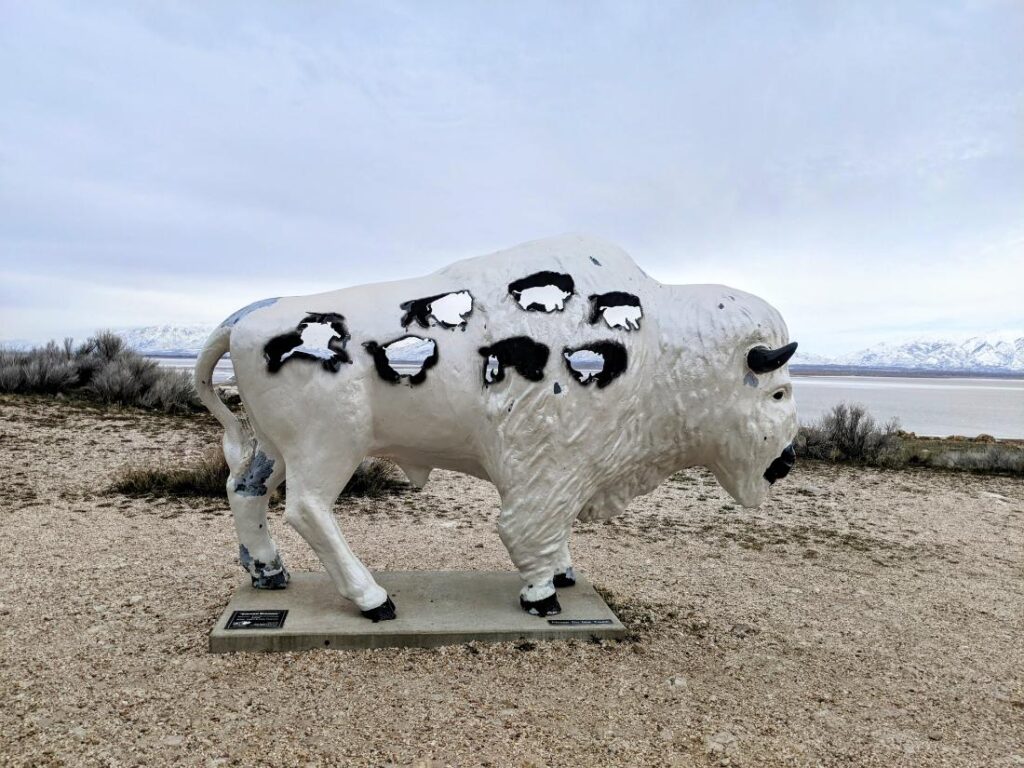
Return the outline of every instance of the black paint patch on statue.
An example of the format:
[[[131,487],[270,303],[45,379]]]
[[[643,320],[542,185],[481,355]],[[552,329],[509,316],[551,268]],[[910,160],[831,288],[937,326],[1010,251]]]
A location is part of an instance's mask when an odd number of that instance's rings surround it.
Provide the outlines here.
[[[473,298],[468,290],[460,290],[412,300],[402,303],[399,307],[405,311],[400,323],[405,328],[415,321],[421,328],[428,328],[433,324],[448,329],[465,328],[473,307]]]
[[[524,336],[520,336],[501,340],[489,346],[479,348],[479,352],[485,359],[483,369],[483,378],[485,386],[505,380],[505,369],[511,367],[529,381],[539,381],[543,379],[544,371],[550,352],[547,346]]]
[[[381,378],[392,383],[399,383],[403,378],[407,378],[410,384],[417,385],[426,381],[427,371],[437,363],[438,355],[436,342],[432,339],[411,335],[407,335],[381,345],[376,342],[365,342],[363,346],[373,357],[376,370]]]
[[[603,318],[610,328],[618,328],[626,330],[639,330],[643,313],[639,298],[633,294],[617,291],[600,294],[594,294],[589,297],[591,308],[590,324],[596,324]]]
[[[567,274],[548,271],[542,271],[517,280],[509,284],[508,291],[525,311],[551,312],[564,310],[564,302],[576,292],[573,278]]]
[[[577,381],[586,386],[593,382],[597,383],[598,388],[604,388],[616,378],[626,371],[628,359],[626,349],[621,343],[614,341],[599,341],[575,348],[565,348],[562,355],[567,367]]]
[[[276,373],[290,359],[302,359],[320,362],[325,370],[335,373],[339,370],[342,363],[352,363],[351,359],[345,349],[349,336],[342,315],[335,313],[309,313],[297,326],[295,331],[274,337],[264,346],[264,355],[270,373]]]
[[[553,578],[553,583],[556,588],[568,588],[574,586],[576,583],[574,568],[570,566],[564,571],[560,572],[556,572]]]

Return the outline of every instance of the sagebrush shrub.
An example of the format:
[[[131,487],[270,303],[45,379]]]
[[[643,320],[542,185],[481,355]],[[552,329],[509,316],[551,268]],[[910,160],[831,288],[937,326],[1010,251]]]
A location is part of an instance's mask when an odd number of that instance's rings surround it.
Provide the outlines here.
[[[165,369],[128,348],[120,337],[110,332],[101,332],[76,348],[71,338],[66,338],[60,345],[52,341],[44,346],[25,351],[0,349],[0,392],[23,394],[76,394],[106,403],[177,412],[198,410],[199,406],[189,373]]]
[[[893,464],[898,460],[902,447],[898,421],[893,419],[880,427],[863,405],[840,403],[811,426],[801,426],[795,445],[798,454],[808,458],[832,461],[850,461],[883,466]]]

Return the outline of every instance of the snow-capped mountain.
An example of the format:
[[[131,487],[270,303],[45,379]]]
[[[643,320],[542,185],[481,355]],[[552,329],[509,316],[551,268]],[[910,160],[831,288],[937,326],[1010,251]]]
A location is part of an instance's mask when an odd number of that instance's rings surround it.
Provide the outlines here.
[[[836,365],[837,361],[833,358],[822,355],[812,352],[808,352],[798,348],[791,361],[793,365],[814,366],[819,366]]]
[[[138,352],[145,355],[192,357],[198,355],[215,326],[209,325],[164,325],[118,329],[114,332],[123,338],[128,346]]]
[[[1024,337],[1013,340],[990,341],[978,336],[961,342],[946,340],[915,340],[896,345],[883,343],[838,359],[837,363],[853,367],[894,368],[911,368],[947,371],[1024,372]]]
[[[963,341],[946,339],[916,339],[900,343],[881,343],[851,354],[829,357],[798,351],[792,361],[795,366],[839,366],[847,368],[895,369],[992,373],[1024,373],[1024,338],[996,340],[975,337]]]

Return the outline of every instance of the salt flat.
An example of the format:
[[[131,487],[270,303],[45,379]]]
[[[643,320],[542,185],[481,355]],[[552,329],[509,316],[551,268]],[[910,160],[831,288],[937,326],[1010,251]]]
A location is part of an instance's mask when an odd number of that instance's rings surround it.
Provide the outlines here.
[[[0,765],[386,765],[571,765],[1019,765],[1024,751],[1024,480],[925,471],[894,472],[800,465],[762,509],[737,508],[704,471],[683,472],[608,524],[579,524],[573,541],[577,564],[608,600],[630,632],[626,641],[472,644],[438,648],[219,655],[207,653],[207,634],[238,582],[237,547],[225,500],[216,499],[136,499],[99,492],[127,462],[180,462],[218,443],[219,431],[207,417],[184,419],[0,396],[0,520],[5,571],[0,600]],[[498,498],[491,485],[439,471],[425,490],[380,499],[344,499],[337,510],[351,545],[370,568],[385,570],[512,569],[494,530]],[[289,567],[303,572],[320,568],[306,545],[281,523],[278,503],[270,520]]]

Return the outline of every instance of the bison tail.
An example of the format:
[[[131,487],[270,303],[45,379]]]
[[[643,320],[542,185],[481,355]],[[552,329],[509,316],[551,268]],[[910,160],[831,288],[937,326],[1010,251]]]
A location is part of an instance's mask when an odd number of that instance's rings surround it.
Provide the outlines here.
[[[214,330],[201,351],[194,370],[194,385],[200,400],[225,429],[223,443],[225,458],[233,473],[240,466],[246,447],[251,441],[247,441],[240,421],[219,397],[213,387],[212,382],[213,371],[218,361],[229,350],[231,327],[221,326]]]

